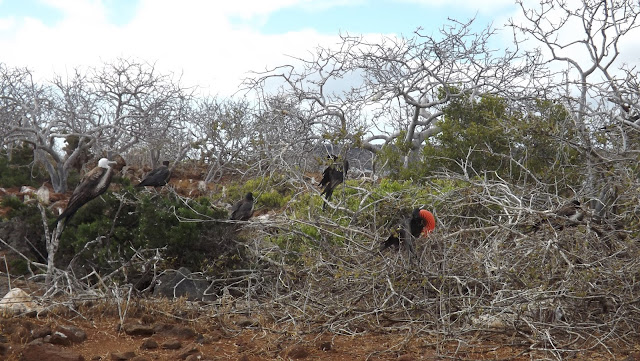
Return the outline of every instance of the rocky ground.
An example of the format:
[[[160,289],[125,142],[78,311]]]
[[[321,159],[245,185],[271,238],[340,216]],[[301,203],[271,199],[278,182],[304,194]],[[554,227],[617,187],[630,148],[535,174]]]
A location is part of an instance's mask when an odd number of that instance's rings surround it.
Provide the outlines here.
[[[391,332],[364,331],[356,336],[333,333],[308,325],[274,324],[261,315],[221,314],[219,307],[200,303],[196,307],[181,300],[133,300],[128,304],[126,316],[122,317],[124,308],[99,300],[68,303],[39,312],[28,312],[17,315],[6,312],[0,319],[0,360],[45,361],[111,360],[231,360],[246,361],[269,360],[449,360],[529,360],[556,359],[550,354],[533,350],[514,335],[507,332],[479,332],[464,339],[445,339],[441,336],[417,335],[409,328]],[[640,360],[640,352],[621,350],[615,354],[596,349],[588,354],[566,355],[568,359],[585,360]]]
[[[130,319],[120,328],[118,318],[95,315],[95,317],[65,319],[59,316],[40,319],[25,317],[5,318],[1,320],[2,333],[0,350],[5,360],[44,361],[93,360],[290,360],[396,360],[491,359],[529,360],[538,359],[524,348],[520,348],[506,335],[493,335],[474,346],[450,343],[441,344],[428,337],[411,337],[405,332],[379,334],[366,332],[358,336],[333,335],[326,333],[290,334],[238,322],[233,329],[223,329],[212,321],[209,327],[204,329],[184,322],[160,320],[152,316]],[[593,354],[594,359],[606,359]]]

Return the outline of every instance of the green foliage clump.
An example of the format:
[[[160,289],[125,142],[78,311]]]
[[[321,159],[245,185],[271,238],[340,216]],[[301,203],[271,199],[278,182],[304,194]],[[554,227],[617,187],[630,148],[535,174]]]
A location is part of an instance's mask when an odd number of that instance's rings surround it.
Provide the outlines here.
[[[24,258],[15,258],[10,260],[9,265],[9,270],[12,275],[25,275],[27,274],[29,270],[27,262]]]
[[[173,268],[186,267],[194,270],[211,269],[211,261],[225,266],[219,272],[228,267],[238,267],[242,262],[232,262],[228,253],[237,253],[228,240],[236,236],[231,224],[215,222],[215,219],[227,219],[226,210],[215,209],[211,207],[208,199],[185,200],[176,196],[142,192],[137,193],[130,187],[119,195],[109,192],[83,206],[70,221],[61,237],[60,254],[63,263],[70,261],[70,257],[81,251],[89,241],[98,240],[99,245],[95,249],[91,262],[103,269],[108,269],[114,257],[121,259],[129,259],[133,254],[133,249],[163,249],[164,266]],[[221,263],[221,259],[228,260]]]
[[[279,192],[273,189],[267,191],[260,194],[257,200],[260,204],[262,206],[269,208],[281,208],[290,200],[290,196],[286,196]]]
[[[559,178],[570,184],[576,184],[580,182],[583,157],[574,145],[579,143],[567,111],[563,106],[547,100],[533,101],[526,112],[510,107],[506,99],[491,95],[484,95],[477,98],[463,96],[452,99],[443,110],[443,115],[437,124],[441,131],[432,136],[420,151],[411,144],[405,144],[403,133],[393,143],[384,147],[380,153],[379,162],[385,163],[390,178],[421,180],[432,177],[440,170],[466,174],[470,176],[478,175],[495,174],[508,181],[519,182],[530,181],[532,177],[542,182],[555,183]]]
[[[271,177],[261,177],[248,180],[244,183],[240,184],[232,184],[226,187],[226,193],[224,202],[232,204],[242,199],[247,192],[252,192],[255,200],[255,208],[279,209],[285,206],[291,199],[293,192],[292,188],[283,176],[273,176]]]
[[[22,200],[15,196],[5,196],[0,203],[2,206],[10,209],[5,218],[6,221],[15,220],[26,230],[25,236],[34,251],[41,254],[46,254],[46,249],[44,231],[41,212],[36,202],[32,202],[24,203]],[[53,214],[49,211],[45,212],[49,215]],[[45,259],[39,259],[39,261],[43,261]]]
[[[16,196],[12,195],[8,196],[3,197],[0,203],[3,207],[7,207],[11,209],[8,215],[10,217],[16,216],[16,212],[19,212],[27,206]]]
[[[504,174],[509,168],[509,160],[502,155],[509,155],[512,142],[509,131],[509,124],[513,123],[512,115],[508,111],[507,103],[503,98],[487,95],[477,100],[466,97],[455,98],[445,107],[443,119],[437,123],[441,130],[423,150],[423,167],[428,174],[439,169],[444,169],[472,174],[477,171],[496,171]],[[464,160],[465,165],[461,167],[460,160]]]
[[[5,187],[17,187],[26,185],[36,187],[40,186],[48,178],[44,170],[39,167],[33,166],[33,150],[30,146],[24,145],[22,146],[14,147],[9,154],[5,153],[0,153],[0,186]]]

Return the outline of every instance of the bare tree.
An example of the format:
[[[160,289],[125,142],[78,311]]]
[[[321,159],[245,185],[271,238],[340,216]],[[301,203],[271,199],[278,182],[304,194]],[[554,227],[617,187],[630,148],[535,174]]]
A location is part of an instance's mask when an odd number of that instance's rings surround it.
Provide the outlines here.
[[[77,162],[79,157],[90,149],[96,153],[107,152],[124,153],[141,142],[146,141],[155,160],[159,157],[157,150],[169,136],[170,129],[183,129],[180,116],[190,96],[170,75],[157,75],[153,65],[124,59],[120,59],[99,69],[95,69],[89,74],[83,74],[79,69],[68,77],[56,76],[48,86],[34,82],[31,72],[26,69],[10,69],[4,66],[0,67],[2,99],[2,112],[4,128],[3,143],[23,141],[34,145],[35,158],[43,164],[50,175],[53,188],[57,192],[66,192],[69,171]],[[65,152],[61,150],[64,139],[68,142]]]
[[[199,151],[200,160],[208,164],[208,170],[205,178],[205,182],[217,182],[226,172],[238,169],[237,165],[242,165],[242,170],[255,161],[251,147],[256,140],[254,136],[255,119],[253,111],[248,102],[241,100],[229,100],[223,101],[210,97],[200,98],[193,107],[193,112],[190,116],[191,120],[190,127],[193,131],[194,140],[191,145]]]
[[[479,33],[471,32],[472,20],[466,23],[454,21],[440,29],[439,36],[425,35],[420,29],[411,37],[385,37],[369,39],[363,37],[343,36],[338,48],[320,48],[308,59],[296,59],[290,64],[261,73],[245,81],[245,87],[254,91],[264,108],[271,108],[275,92],[284,106],[280,111],[284,114],[289,112],[285,104],[296,104],[298,109],[295,119],[304,121],[306,126],[316,137],[343,141],[375,151],[374,142],[401,142],[409,153],[417,150],[428,137],[438,132],[436,121],[441,117],[443,108],[451,99],[465,95],[498,94],[508,98],[521,98],[538,89],[531,85],[541,79],[527,75],[537,71],[535,63],[523,61],[517,49],[499,52],[488,46],[496,31],[488,27]]]
[[[517,41],[528,46],[531,39],[539,46],[537,53],[543,55],[535,60],[552,71],[556,86],[552,90],[556,99],[561,99],[568,110],[579,138],[570,140],[573,146],[586,156],[586,180],[584,194],[596,197],[602,187],[608,187],[612,168],[619,168],[620,162],[638,149],[637,142],[628,141],[637,137],[640,129],[638,105],[637,69],[624,65],[621,51],[639,25],[636,21],[640,12],[640,5],[635,1],[587,1],[567,2],[555,0],[543,0],[534,8],[530,8],[522,1],[518,2],[522,9],[522,19],[512,19],[509,24],[513,28]]]
[[[152,164],[155,168],[160,162],[160,155],[165,144],[171,141],[176,132],[184,129],[186,108],[191,100],[192,94],[180,86],[180,80],[174,80],[172,74],[159,74],[153,64],[123,59],[119,59],[113,63],[104,65],[102,69],[94,69],[92,78],[96,96],[100,101],[97,114],[99,121],[105,121],[109,126],[104,132],[105,137],[104,148],[122,153],[141,143],[147,145]]]

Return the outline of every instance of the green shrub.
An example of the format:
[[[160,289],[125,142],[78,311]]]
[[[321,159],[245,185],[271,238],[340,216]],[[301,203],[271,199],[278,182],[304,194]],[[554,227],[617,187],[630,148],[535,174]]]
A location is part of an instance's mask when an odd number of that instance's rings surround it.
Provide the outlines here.
[[[111,192],[107,192],[103,196],[93,200],[81,208],[66,227],[61,238],[61,263],[68,263],[72,257],[82,250],[87,242],[94,240],[101,240],[86,258],[87,262],[107,272],[117,259],[129,259],[133,254],[133,249],[164,249],[164,266],[173,268],[186,267],[193,270],[212,269],[211,263],[225,266],[216,268],[222,272],[228,267],[242,267],[242,262],[232,262],[229,253],[237,254],[235,243],[230,240],[237,236],[232,224],[214,221],[227,218],[226,210],[213,209],[208,199],[186,200],[173,195],[163,195],[145,192],[136,192],[130,187],[121,193],[122,201]]]
[[[5,153],[0,154],[0,187],[19,187],[25,185],[39,187],[45,181],[49,179],[45,171],[40,166],[34,166],[33,157],[33,149],[29,146],[24,145],[13,148],[10,155]]]

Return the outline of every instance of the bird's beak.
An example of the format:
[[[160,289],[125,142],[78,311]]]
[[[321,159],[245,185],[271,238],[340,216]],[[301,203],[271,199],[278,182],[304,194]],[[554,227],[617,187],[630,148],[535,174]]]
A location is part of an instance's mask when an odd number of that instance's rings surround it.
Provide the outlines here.
[[[111,165],[115,165],[118,163],[115,161],[108,161],[108,164]]]

